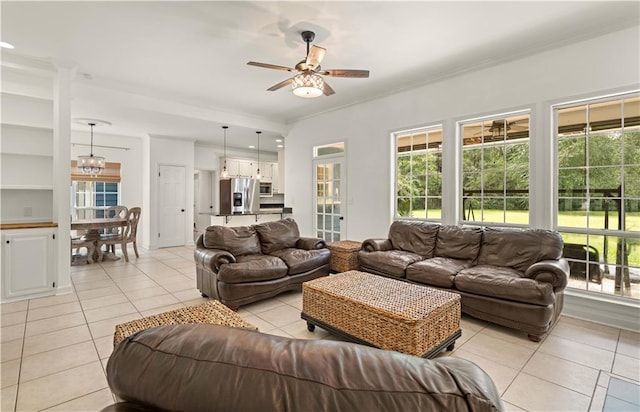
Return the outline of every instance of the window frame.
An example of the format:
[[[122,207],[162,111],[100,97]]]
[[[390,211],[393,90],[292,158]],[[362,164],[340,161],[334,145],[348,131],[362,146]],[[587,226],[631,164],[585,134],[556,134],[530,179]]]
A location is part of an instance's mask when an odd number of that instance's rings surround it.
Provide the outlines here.
[[[530,227],[532,221],[531,194],[532,189],[531,162],[532,155],[531,134],[534,121],[534,112],[530,107],[499,113],[493,113],[481,116],[456,121],[456,136],[459,146],[457,153],[459,165],[458,175],[459,177],[459,190],[457,194],[458,200],[459,214],[456,221],[460,224],[474,226]],[[479,143],[482,151],[487,147],[492,147],[499,146],[504,147],[519,144],[525,139],[528,149],[527,167],[528,179],[526,194],[522,196],[529,202],[527,208],[527,223],[519,223],[507,222],[506,214],[508,209],[503,206],[503,221],[502,222],[485,220],[483,204],[484,197],[480,197],[481,203],[481,219],[477,220],[469,220],[465,215],[465,199],[464,176],[465,171],[464,166],[464,153],[465,149],[464,138],[464,130],[465,126],[499,120],[505,120],[511,117],[516,117],[519,116],[527,116],[528,122],[527,130],[529,135],[526,138],[516,139],[508,143],[506,139],[500,141],[487,143],[486,146],[484,142]],[[503,176],[503,193],[502,197],[504,205],[509,198],[506,194],[507,188],[506,181],[506,173]],[[481,194],[484,190],[483,183],[481,185]],[[481,174],[484,178],[484,166]]]
[[[560,196],[560,173],[561,169],[559,155],[559,113],[564,109],[577,108],[584,106],[586,115],[585,124],[590,125],[590,107],[598,104],[617,101],[621,102],[621,119],[625,119],[624,106],[624,100],[640,97],[640,89],[562,102],[550,105],[551,133],[553,152],[553,228],[562,234],[566,244],[570,244],[564,235],[585,236],[587,251],[591,250],[589,247],[600,242],[596,239],[601,238],[605,243],[609,243],[608,238],[623,239],[623,246],[630,239],[636,242],[640,239],[640,230],[633,231],[626,229],[589,227],[591,208],[585,212],[586,223],[584,227],[562,226],[559,221],[560,209],[560,199],[565,197]],[[619,290],[614,289],[612,293],[604,290],[603,283],[597,284],[592,281],[591,269],[604,264],[604,274],[610,273],[609,265],[617,272],[620,265],[622,273],[625,268],[637,267],[631,265],[627,259],[623,257],[622,263],[608,261],[606,245],[602,247],[603,257],[596,262],[592,258],[589,252],[585,252],[583,260],[573,257],[567,259],[572,263],[584,266],[585,272],[584,288],[576,287],[570,283],[567,288],[574,291],[583,292],[599,296],[613,297],[625,300],[637,301],[637,298],[623,295],[625,289],[623,276],[619,279],[620,285]],[[588,139],[599,135],[590,130],[585,132],[585,159],[583,169],[596,170],[603,167],[619,167],[623,170],[626,164],[622,156],[618,165],[590,165]],[[590,186],[590,173],[586,173],[584,197],[588,203],[595,199],[592,194],[594,188]],[[624,213],[626,196],[623,189],[620,193],[620,210],[615,209],[614,214]],[[621,173],[621,187],[624,188],[625,173]],[[624,137],[624,120],[621,120],[621,133]],[[608,129],[601,129],[605,134]],[[624,155],[624,148],[620,154]]]
[[[438,222],[442,223],[443,194],[442,185],[444,156],[443,155],[444,140],[445,132],[443,123],[440,122],[420,127],[398,130],[391,133],[392,149],[393,152],[392,157],[393,178],[392,182],[393,198],[393,220],[412,220]],[[427,134],[440,131],[441,139],[439,146],[436,150],[440,152],[440,191],[438,196],[429,195],[429,183],[428,162],[425,166],[425,191],[424,195],[425,213],[425,217],[420,217],[412,216],[413,210],[412,204],[414,196],[408,196],[410,204],[409,209],[409,216],[400,215],[398,211],[398,160],[402,153],[405,153],[412,157],[414,153],[424,152],[427,163],[429,149],[427,140],[425,143],[425,148],[414,150],[412,141],[408,152],[398,152],[398,139],[409,134],[412,140],[415,134],[423,133]],[[434,199],[439,199],[441,207],[440,208],[441,213],[439,218],[429,216],[429,198]],[[413,181],[412,166],[408,180]]]
[[[71,211],[73,220],[80,219],[79,215],[81,211],[85,211],[84,218],[98,218],[104,217],[104,211],[110,207],[121,204],[121,199],[122,195],[121,190],[121,182],[86,181],[72,180],[70,193],[71,201]],[[105,196],[114,193],[116,194],[116,203],[113,205],[110,204],[102,206],[97,206],[97,197],[101,194]],[[115,192],[103,190],[98,192],[96,188],[99,184],[103,184],[103,188],[110,184],[115,184],[117,189]],[[86,205],[87,201],[85,201],[85,206],[78,205],[78,197],[79,193],[84,193],[86,198],[87,196],[90,204]],[[79,183],[91,186],[91,190],[86,190],[79,192]],[[92,216],[91,217],[87,217],[86,211],[93,211]]]

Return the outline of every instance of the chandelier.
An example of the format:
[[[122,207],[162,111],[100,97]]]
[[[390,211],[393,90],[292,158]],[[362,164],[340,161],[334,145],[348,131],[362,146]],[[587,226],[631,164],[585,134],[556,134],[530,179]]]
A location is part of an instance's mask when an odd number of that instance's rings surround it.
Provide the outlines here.
[[[306,71],[295,76],[292,80],[292,87],[293,93],[297,96],[305,98],[313,98],[321,96],[323,93],[324,81],[322,77],[310,71]]]
[[[105,167],[105,158],[100,156],[94,156],[93,151],[93,129],[96,123],[90,122],[88,124],[91,128],[91,136],[90,155],[79,155],[77,162],[77,167],[80,172],[94,176],[100,174]]]

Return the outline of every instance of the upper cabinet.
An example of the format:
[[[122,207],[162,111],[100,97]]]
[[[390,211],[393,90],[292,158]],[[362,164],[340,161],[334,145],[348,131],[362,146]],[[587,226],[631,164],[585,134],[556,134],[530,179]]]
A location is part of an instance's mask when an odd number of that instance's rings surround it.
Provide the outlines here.
[[[231,177],[251,177],[255,178],[258,170],[258,163],[255,161],[244,159],[227,158],[226,162],[228,175]],[[278,180],[278,164],[270,162],[260,162],[260,167],[261,181],[274,182],[274,186]],[[220,165],[224,165],[224,158],[220,158]]]

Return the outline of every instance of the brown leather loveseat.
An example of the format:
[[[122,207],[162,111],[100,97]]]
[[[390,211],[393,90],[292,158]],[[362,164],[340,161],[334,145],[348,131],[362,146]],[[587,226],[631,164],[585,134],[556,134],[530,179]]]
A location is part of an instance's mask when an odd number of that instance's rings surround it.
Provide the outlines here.
[[[203,295],[217,299],[234,310],[243,305],[268,298],[288,290],[300,289],[303,282],[329,274],[330,251],[326,247],[324,240],[317,238],[301,237],[296,222],[290,218],[278,221],[248,226],[229,227],[225,226],[211,226],[197,239],[194,255],[196,265],[197,287]]]
[[[361,270],[372,273],[400,279],[457,292],[461,295],[462,311],[472,316],[526,332],[532,341],[539,341],[556,322],[563,308],[563,292],[567,284],[569,269],[567,261],[562,257],[563,241],[558,232],[536,229],[461,227],[414,221],[396,221],[390,226],[388,239],[368,239],[364,241],[358,255]]]
[[[444,357],[431,360],[341,341],[294,339],[219,325],[197,324],[162,326],[141,331],[124,339],[115,349],[108,362],[106,370],[110,388],[121,402],[107,407],[102,412],[147,411],[282,411],[349,411],[503,411],[499,393],[490,377],[474,363],[460,358]]]

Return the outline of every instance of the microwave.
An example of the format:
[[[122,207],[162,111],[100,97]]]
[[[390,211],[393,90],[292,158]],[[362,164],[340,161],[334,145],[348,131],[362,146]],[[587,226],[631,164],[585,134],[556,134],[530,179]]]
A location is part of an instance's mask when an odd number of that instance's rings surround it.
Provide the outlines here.
[[[273,196],[272,187],[272,183],[270,182],[260,182],[260,197],[269,197]]]

